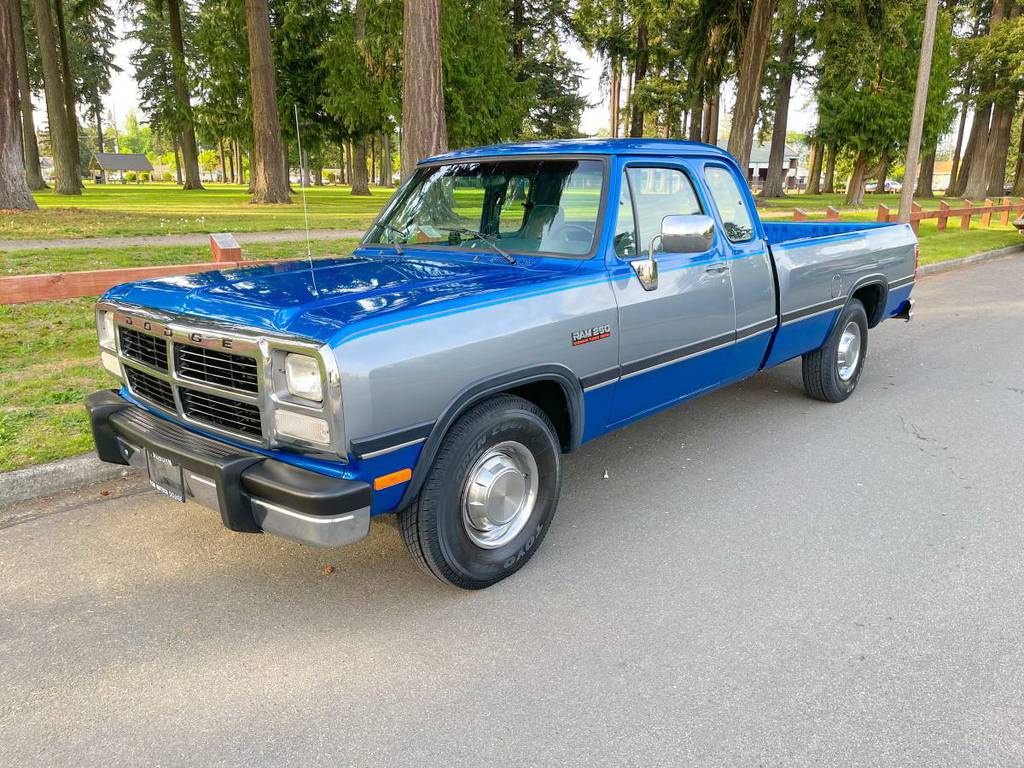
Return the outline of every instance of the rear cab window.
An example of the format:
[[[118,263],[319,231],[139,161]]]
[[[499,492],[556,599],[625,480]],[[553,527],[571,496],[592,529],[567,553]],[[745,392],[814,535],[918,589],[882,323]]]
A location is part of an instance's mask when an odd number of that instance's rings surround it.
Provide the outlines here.
[[[724,166],[708,165],[704,167],[704,176],[716,208],[722,221],[726,236],[733,243],[749,242],[754,236],[754,228],[750,212],[744,195],[737,183],[734,174]]]

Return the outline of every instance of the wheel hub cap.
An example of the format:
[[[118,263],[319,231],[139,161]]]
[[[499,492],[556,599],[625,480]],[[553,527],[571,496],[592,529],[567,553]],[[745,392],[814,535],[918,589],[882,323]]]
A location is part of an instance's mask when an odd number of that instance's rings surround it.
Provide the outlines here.
[[[507,441],[487,449],[468,471],[462,494],[462,519],[467,534],[476,545],[490,549],[499,547],[511,541],[525,526],[535,508],[539,484],[536,460],[528,449],[518,442]]]
[[[839,377],[844,381],[849,381],[856,371],[861,352],[861,330],[859,324],[851,320],[844,329],[838,344],[837,359],[837,369]]]

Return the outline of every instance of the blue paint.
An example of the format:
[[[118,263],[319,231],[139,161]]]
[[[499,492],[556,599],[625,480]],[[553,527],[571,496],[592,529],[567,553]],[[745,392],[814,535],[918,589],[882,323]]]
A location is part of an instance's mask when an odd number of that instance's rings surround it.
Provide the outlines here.
[[[835,239],[841,239],[841,236],[852,233],[893,226],[893,224],[874,222],[779,222],[761,221],[767,239],[770,245],[776,245],[784,242],[788,245],[798,245],[800,240],[815,239],[814,246]]]
[[[779,328],[765,367],[771,367],[818,348],[825,342],[839,309],[834,309],[821,314],[788,323]]]

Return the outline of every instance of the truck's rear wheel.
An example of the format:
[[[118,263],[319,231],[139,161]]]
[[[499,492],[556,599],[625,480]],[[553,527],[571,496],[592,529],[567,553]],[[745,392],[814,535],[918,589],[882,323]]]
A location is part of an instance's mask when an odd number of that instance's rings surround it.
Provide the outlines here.
[[[858,383],[866,359],[868,327],[866,312],[862,303],[853,298],[844,309],[829,338],[822,347],[803,356],[802,363],[803,382],[807,394],[816,399],[834,403],[841,402],[851,395]]]
[[[459,418],[444,439],[415,504],[399,513],[399,524],[406,547],[423,570],[445,582],[464,589],[481,589],[506,578],[525,564],[540,545],[556,509],[560,486],[560,449],[555,430],[544,411],[528,401],[511,395],[501,395],[483,402]]]

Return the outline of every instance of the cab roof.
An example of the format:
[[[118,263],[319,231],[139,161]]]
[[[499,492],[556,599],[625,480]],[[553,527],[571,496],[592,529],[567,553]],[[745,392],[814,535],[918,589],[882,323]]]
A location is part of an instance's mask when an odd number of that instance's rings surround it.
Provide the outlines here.
[[[617,155],[621,154],[638,155],[685,156],[717,157],[734,163],[734,159],[723,149],[706,143],[667,139],[643,138],[621,138],[617,139],[593,138],[537,141],[492,145],[458,150],[438,155],[422,160],[421,164],[476,158],[513,157],[521,155]]]

